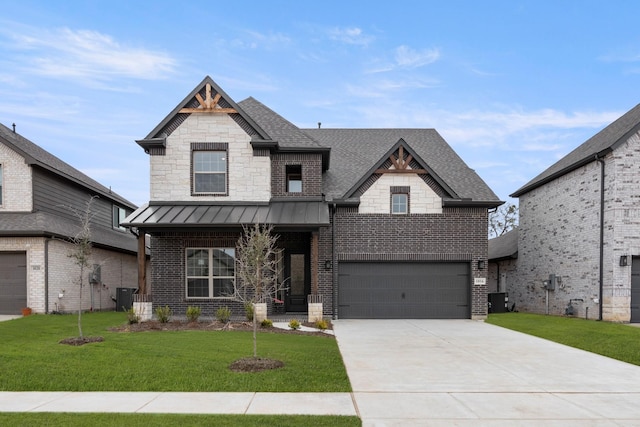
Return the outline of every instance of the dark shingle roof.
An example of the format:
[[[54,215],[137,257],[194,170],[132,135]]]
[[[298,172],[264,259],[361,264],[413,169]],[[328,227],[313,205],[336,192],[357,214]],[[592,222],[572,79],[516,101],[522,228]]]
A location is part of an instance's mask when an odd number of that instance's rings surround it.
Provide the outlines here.
[[[331,198],[342,198],[378,162],[401,138],[412,149],[441,180],[456,193],[451,197],[486,202],[499,202],[498,197],[474,171],[468,167],[439,134],[435,129],[303,129],[306,133],[321,144],[331,148],[331,167],[325,175],[325,194]]]
[[[26,162],[31,165],[36,165],[50,171],[63,178],[85,187],[95,192],[106,199],[115,201],[126,207],[133,209],[137,208],[134,204],[117,194],[40,147],[27,139],[9,129],[0,123],[0,143],[3,143],[24,157]]]
[[[0,236],[37,236],[54,237],[65,239],[69,236],[76,236],[80,230],[78,222],[49,213],[40,211],[32,213],[0,213]],[[91,230],[93,244],[97,246],[110,248],[133,253],[137,253],[137,241],[130,232],[117,232],[109,228],[94,226]]]
[[[318,149],[323,148],[322,146],[299,128],[252,97],[250,97],[237,103],[250,117],[264,129],[273,140],[277,141],[280,148],[297,148]]]
[[[620,144],[626,141],[631,134],[640,130],[640,103],[636,106],[565,156],[526,184],[511,195],[511,197],[518,197],[546,183],[551,181],[595,160],[596,155],[601,156],[614,149]]]
[[[504,259],[512,259],[517,258],[518,250],[518,229],[514,228],[506,233],[495,238],[489,240],[488,245],[488,259],[491,261],[496,261]]]

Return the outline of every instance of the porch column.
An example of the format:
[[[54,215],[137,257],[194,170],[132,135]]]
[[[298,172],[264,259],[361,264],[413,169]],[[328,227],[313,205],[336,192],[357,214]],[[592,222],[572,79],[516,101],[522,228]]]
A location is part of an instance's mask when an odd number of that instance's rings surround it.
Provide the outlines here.
[[[317,295],[319,293],[318,284],[318,269],[319,245],[318,232],[311,232],[311,246],[310,250],[311,262],[311,294]]]
[[[139,294],[145,295],[147,294],[146,279],[146,248],[145,233],[141,230],[139,230],[137,239],[138,239],[137,263],[138,265],[138,284]]]

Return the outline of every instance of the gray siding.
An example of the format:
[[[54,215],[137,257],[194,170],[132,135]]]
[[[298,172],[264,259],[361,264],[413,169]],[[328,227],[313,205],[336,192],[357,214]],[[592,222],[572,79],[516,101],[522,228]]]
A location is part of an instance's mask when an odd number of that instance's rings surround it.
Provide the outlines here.
[[[85,188],[71,183],[53,174],[36,167],[33,167],[33,202],[34,210],[48,212],[77,221],[74,211],[82,212],[86,208],[86,204],[90,197],[96,194],[90,192]],[[113,203],[114,202],[103,197],[98,197],[93,203],[92,209],[94,214],[93,221],[96,225],[112,229]],[[120,205],[128,214],[132,211],[124,206]]]

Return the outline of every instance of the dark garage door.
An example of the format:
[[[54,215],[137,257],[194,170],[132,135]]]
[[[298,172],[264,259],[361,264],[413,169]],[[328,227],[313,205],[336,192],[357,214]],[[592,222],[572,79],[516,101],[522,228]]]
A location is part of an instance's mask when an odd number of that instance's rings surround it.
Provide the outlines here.
[[[407,318],[442,319],[470,318],[470,279],[468,263],[452,263],[366,262],[339,262],[338,318],[380,318],[384,319]]]
[[[23,307],[26,307],[27,301],[26,270],[26,252],[20,252],[18,253],[0,253],[0,314],[20,314]]]

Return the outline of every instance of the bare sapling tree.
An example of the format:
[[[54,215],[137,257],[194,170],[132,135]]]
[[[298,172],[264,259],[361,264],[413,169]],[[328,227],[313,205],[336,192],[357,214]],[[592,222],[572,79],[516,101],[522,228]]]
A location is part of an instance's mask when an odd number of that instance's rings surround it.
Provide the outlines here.
[[[518,226],[518,207],[513,204],[506,204],[499,207],[493,212],[489,213],[489,238],[492,238],[500,236]]]
[[[273,234],[273,226],[256,224],[252,226],[243,226],[243,233],[238,242],[238,252],[236,263],[238,270],[238,279],[234,294],[235,299],[242,302],[246,305],[250,304],[254,309],[253,322],[253,357],[257,359],[257,318],[255,308],[256,303],[266,302],[276,297],[278,293],[286,289],[285,284],[278,281],[281,275],[281,266],[278,260],[278,251],[276,244],[278,236]]]
[[[91,196],[82,209],[70,207],[79,222],[79,231],[71,240],[73,248],[68,255],[79,268],[79,276],[78,280],[79,290],[78,315],[78,324],[79,338],[83,339],[82,324],[82,292],[85,276],[85,272],[89,266],[92,252],[92,243],[91,224],[94,214],[92,208],[93,201],[99,196]]]

